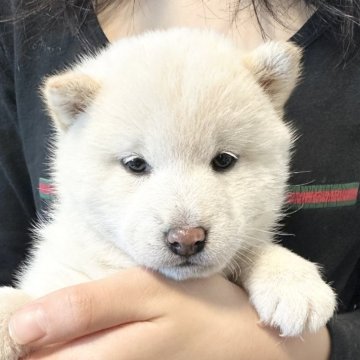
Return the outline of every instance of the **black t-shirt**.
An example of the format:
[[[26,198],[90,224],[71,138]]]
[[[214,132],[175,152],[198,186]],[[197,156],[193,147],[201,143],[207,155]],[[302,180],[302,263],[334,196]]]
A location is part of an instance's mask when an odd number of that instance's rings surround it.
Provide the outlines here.
[[[360,156],[360,55],[355,56],[344,65],[342,61],[342,49],[330,30],[330,24],[322,23],[317,12],[291,40],[304,47],[304,63],[302,80],[288,102],[286,109],[287,117],[297,130],[298,137],[293,158],[291,183],[281,239],[283,244],[304,257],[321,265],[324,276],[337,291],[339,302],[339,312],[329,324],[332,341],[332,359],[351,360],[360,359],[360,310],[358,310],[360,290],[360,209],[359,202]],[[51,194],[51,183],[48,172],[48,147],[51,131],[48,117],[44,110],[38,89],[44,77],[64,68],[75,61],[80,54],[96,51],[108,43],[91,8],[78,13],[78,20],[81,24],[78,35],[68,28],[57,8],[38,16],[35,21],[29,18],[16,26],[0,22],[0,284],[10,284],[13,271],[24,258],[31,241],[29,229],[38,216],[46,216],[47,205]],[[0,14],[9,13],[9,2],[0,0]]]

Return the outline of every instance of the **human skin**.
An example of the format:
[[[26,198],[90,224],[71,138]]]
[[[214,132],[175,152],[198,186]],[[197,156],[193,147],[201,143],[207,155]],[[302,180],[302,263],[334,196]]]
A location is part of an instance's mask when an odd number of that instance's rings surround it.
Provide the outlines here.
[[[234,19],[233,11],[237,2],[232,0],[196,0],[192,1],[186,0],[136,0],[133,7],[133,0],[122,0],[120,5],[110,6],[108,10],[99,14],[98,19],[101,27],[110,42],[129,36],[136,35],[150,30],[165,29],[176,27],[190,27],[211,29],[232,39],[238,47],[246,51],[252,50],[264,42],[264,37],[259,28],[258,20],[254,13],[250,0],[241,0],[241,5]],[[303,25],[313,13],[315,9],[307,7],[302,1],[272,0],[272,4],[279,21],[275,20],[270,14],[259,6],[257,14],[268,40],[278,40],[285,41],[292,37]]]
[[[207,359],[287,360],[291,359],[328,360],[330,343],[328,334],[325,327],[315,334],[305,334],[300,338],[281,338],[277,330],[260,324],[258,316],[248,300],[247,294],[239,287],[218,275],[207,278],[177,282],[140,268],[132,268],[121,272],[111,277],[63,289],[35,301],[18,312],[11,322],[12,334],[21,342],[21,337],[37,334],[40,338],[30,344],[35,351],[26,359],[31,360],[77,360],[81,359],[124,360],[142,359],[153,360],[163,359],[170,360]],[[41,326],[42,332],[35,328]]]

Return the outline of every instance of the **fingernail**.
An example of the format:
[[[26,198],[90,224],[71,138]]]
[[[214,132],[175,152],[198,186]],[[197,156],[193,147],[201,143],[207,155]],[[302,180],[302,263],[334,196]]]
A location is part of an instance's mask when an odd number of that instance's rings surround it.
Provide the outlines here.
[[[25,345],[34,341],[38,340],[43,337],[46,333],[46,322],[45,315],[43,311],[40,306],[35,306],[30,308],[28,307],[19,311],[12,316],[9,322],[9,333],[12,338],[17,344],[21,345]]]

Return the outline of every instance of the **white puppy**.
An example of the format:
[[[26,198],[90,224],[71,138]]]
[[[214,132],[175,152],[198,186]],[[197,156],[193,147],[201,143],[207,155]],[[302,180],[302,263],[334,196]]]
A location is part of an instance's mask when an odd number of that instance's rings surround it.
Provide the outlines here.
[[[263,323],[278,327],[283,335],[296,336],[306,330],[315,331],[326,323],[334,311],[335,297],[330,287],[323,282],[316,266],[273,242],[272,233],[280,217],[285,197],[292,132],[282,118],[284,104],[296,84],[299,73],[300,51],[288,43],[266,43],[250,54],[244,54],[225,38],[208,31],[178,29],[164,32],[155,32],[119,41],[95,57],[83,59],[79,64],[62,74],[50,77],[45,82],[43,94],[57,130],[53,166],[57,197],[50,221],[40,224],[35,232],[35,245],[32,255],[18,277],[18,289],[0,288],[0,360],[15,360],[23,350],[12,342],[6,326],[11,313],[29,300],[66,286],[107,276],[126,267],[140,265],[179,280],[222,272],[245,287]]]

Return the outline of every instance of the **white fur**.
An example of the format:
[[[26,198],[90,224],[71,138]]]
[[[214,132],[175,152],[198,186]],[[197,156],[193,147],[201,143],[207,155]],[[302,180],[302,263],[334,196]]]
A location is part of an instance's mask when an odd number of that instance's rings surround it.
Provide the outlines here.
[[[277,326],[283,335],[298,335],[307,329],[315,331],[327,321],[334,310],[335,302],[332,290],[321,280],[316,266],[273,243],[271,233],[277,223],[285,197],[292,132],[282,119],[282,107],[298,78],[300,53],[296,47],[285,43],[268,43],[251,54],[243,54],[228,40],[212,32],[178,29],[165,32],[156,32],[120,41],[93,58],[87,58],[66,73],[49,78],[45,83],[44,96],[58,130],[53,166],[57,195],[51,221],[39,224],[33,254],[19,276],[19,288],[34,298],[68,285],[104,277],[125,267],[140,265],[153,269],[178,280],[221,272],[240,278],[264,323]],[[163,235],[172,228],[201,226],[208,230],[205,249],[191,258],[192,266],[179,266],[183,260],[168,249]],[[151,166],[151,174],[139,176],[129,173],[121,164],[121,159],[132,154],[141,155]],[[239,160],[232,169],[223,173],[215,172],[210,165],[213,158],[222,150],[239,155]],[[4,360],[4,346],[0,346],[0,359]],[[0,294],[2,304],[7,303],[7,297]]]

